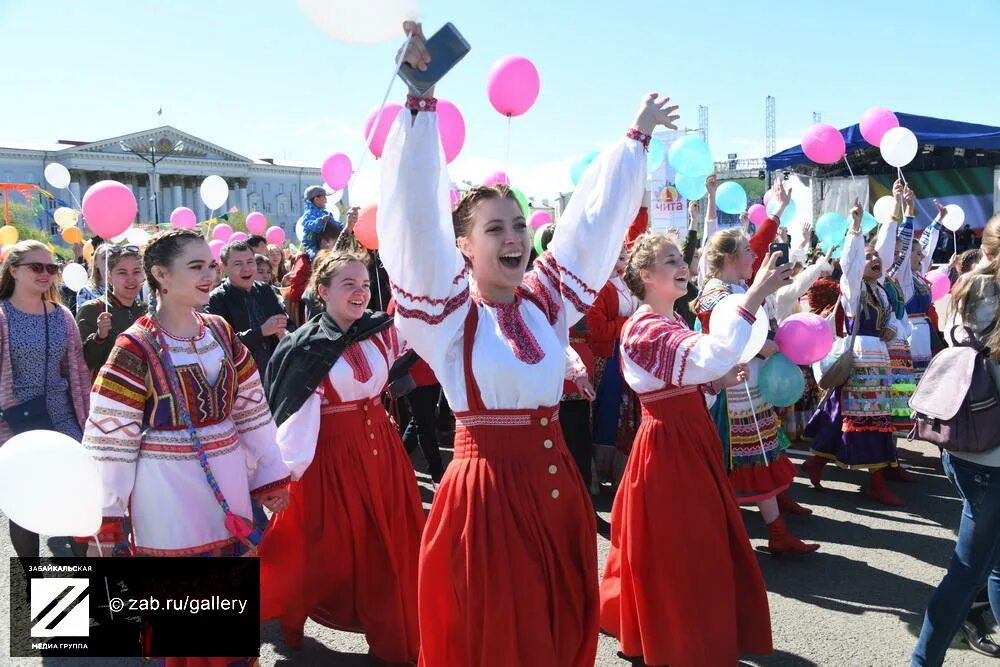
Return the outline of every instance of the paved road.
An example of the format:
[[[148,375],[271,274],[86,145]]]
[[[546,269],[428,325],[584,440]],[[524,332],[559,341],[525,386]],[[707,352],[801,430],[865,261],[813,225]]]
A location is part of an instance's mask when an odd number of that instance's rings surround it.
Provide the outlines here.
[[[821,551],[810,557],[775,560],[759,550],[758,557],[768,585],[776,654],[765,659],[746,658],[742,664],[766,667],[905,665],[919,629],[925,605],[951,554],[961,506],[943,475],[936,449],[922,443],[901,443],[902,458],[920,478],[919,485],[897,484],[893,487],[908,503],[905,508],[889,509],[869,501],[857,490],[865,475],[827,467],[825,491],[815,491],[800,477],[792,490],[796,499],[815,510],[813,517],[788,521],[801,538],[822,543]],[[366,644],[362,636],[336,632],[309,622],[305,649],[294,653],[283,645],[275,622],[263,628],[261,665],[330,665],[340,667],[366,666]],[[42,660],[14,660],[8,657],[8,597],[0,594],[0,665],[43,665]],[[608,550],[608,524],[611,500],[608,491],[596,501],[599,517],[598,547],[602,566]],[[766,532],[754,508],[743,511],[749,534],[757,550],[766,545]],[[617,646],[613,639],[601,636],[597,665],[622,666],[629,664],[616,656]],[[948,665],[988,665],[991,660],[957,647],[950,651]],[[134,660],[49,660],[43,661],[47,667],[84,664],[129,666],[142,664]],[[48,541],[48,551],[64,555],[66,546],[54,539]],[[1,530],[0,543],[6,555],[13,555],[5,530]],[[429,480],[420,476],[425,502],[431,499]],[[0,590],[7,591],[8,572],[0,567]],[[711,619],[706,619],[705,633],[712,633]],[[793,459],[800,463],[803,457],[793,453]]]

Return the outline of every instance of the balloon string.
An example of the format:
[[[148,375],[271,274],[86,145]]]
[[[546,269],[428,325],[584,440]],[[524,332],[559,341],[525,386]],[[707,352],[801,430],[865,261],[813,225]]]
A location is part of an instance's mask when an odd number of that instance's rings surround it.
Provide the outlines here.
[[[110,311],[109,294],[110,289],[109,270],[108,268],[109,264],[109,258],[110,252],[106,249],[104,256],[104,272],[103,276],[104,288],[104,299],[106,312]]]
[[[504,173],[507,174],[509,167],[509,163],[511,140],[511,114],[507,114],[508,124],[507,128],[506,147],[506,152],[504,168]],[[509,173],[508,176],[508,183],[510,182]]]
[[[897,167],[897,170],[898,178],[903,181],[904,185],[908,187],[908,184],[902,171],[901,167]]]
[[[745,392],[747,396],[754,422],[762,455],[765,465],[767,464],[767,457],[763,442],[758,420],[753,403],[747,379],[744,383]]]
[[[855,176],[847,158],[846,152],[844,156],[845,165],[846,165],[850,175],[850,177],[853,181],[855,180]]]
[[[412,33],[409,33],[396,61],[393,73],[383,98],[371,127],[368,132],[365,142],[365,150],[363,150],[357,166],[348,182],[348,189],[355,179],[361,172],[369,151],[370,146],[379,125],[389,96],[394,85],[402,64],[404,56],[412,39]]]

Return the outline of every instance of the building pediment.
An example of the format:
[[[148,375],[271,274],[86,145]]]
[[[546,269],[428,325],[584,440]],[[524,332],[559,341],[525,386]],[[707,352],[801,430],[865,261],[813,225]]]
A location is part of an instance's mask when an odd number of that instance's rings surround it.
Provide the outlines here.
[[[140,152],[147,153],[152,145],[156,153],[171,152],[178,142],[184,142],[181,150],[173,153],[176,158],[185,158],[226,162],[253,164],[251,159],[169,126],[156,128],[94,142],[68,147],[59,152],[69,155],[82,157],[94,155],[121,156],[130,155],[130,151],[123,148],[122,144]]]

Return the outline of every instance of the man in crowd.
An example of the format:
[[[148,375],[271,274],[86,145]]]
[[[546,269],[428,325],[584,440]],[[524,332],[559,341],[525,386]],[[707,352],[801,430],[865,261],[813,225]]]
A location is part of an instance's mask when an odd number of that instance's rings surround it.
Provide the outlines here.
[[[264,236],[254,234],[249,237],[246,242],[251,251],[253,251],[255,255],[268,255],[267,242]]]
[[[237,335],[250,351],[262,374],[265,370],[278,341],[288,332],[288,318],[274,291],[266,284],[255,281],[257,268],[255,254],[243,240],[226,244],[220,253],[227,279],[211,293],[207,312],[220,316],[232,326]]]

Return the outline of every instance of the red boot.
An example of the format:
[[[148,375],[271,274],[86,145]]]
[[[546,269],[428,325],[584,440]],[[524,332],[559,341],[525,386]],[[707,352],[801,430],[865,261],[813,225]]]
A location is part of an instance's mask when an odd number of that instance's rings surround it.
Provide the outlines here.
[[[799,554],[812,553],[819,549],[820,545],[804,543],[789,531],[783,517],[779,516],[776,520],[768,525],[769,535],[768,548],[772,556],[777,556],[783,553],[792,553]]]
[[[779,509],[782,514],[799,515],[801,516],[810,515],[814,512],[810,509],[802,506],[792,499],[789,495],[787,491],[783,491],[776,498]]]
[[[919,483],[919,478],[907,470],[901,465],[885,469],[885,478],[892,481],[896,481],[908,483]]]
[[[802,467],[808,474],[812,485],[818,489],[823,489],[821,482],[822,470],[827,462],[826,458],[814,455],[803,461]]]
[[[877,470],[870,473],[870,486],[868,492],[868,496],[883,504],[893,506],[901,506],[906,505],[902,500],[889,490],[885,483],[885,479],[884,470]]]

